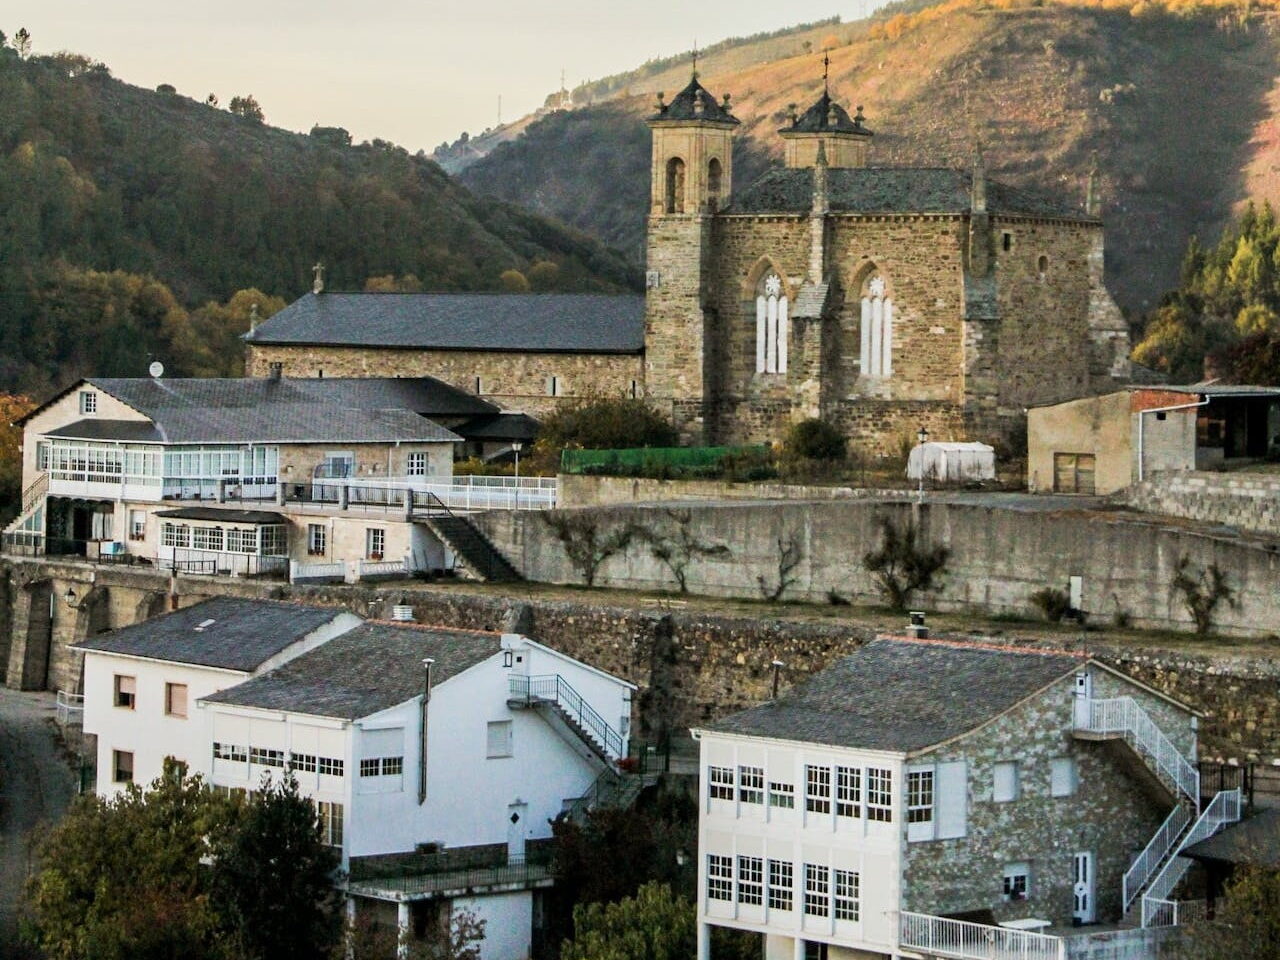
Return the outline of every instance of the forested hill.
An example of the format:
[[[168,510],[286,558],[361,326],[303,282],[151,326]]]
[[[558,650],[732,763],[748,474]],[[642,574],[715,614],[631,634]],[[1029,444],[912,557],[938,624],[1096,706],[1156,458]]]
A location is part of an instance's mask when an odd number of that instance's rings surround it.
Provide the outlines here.
[[[426,158],[381,141],[352,147],[341,130],[321,131],[321,136],[297,135],[178,94],[145,90],[113,79],[104,65],[71,54],[24,59],[10,46],[0,47],[0,389],[43,390],[81,374],[142,374],[153,355],[176,373],[233,372],[239,353],[235,337],[248,319],[238,308],[230,331],[221,316],[188,314],[207,300],[227,301],[240,289],[291,299],[310,287],[313,263],[324,262],[329,289],[362,289],[372,277],[432,290],[494,289],[546,261],[535,275],[554,290],[618,290],[638,285],[638,271],[596,240],[501,200],[476,197]]]
[[[1178,264],[1189,236],[1213,237],[1245,197],[1280,199],[1280,97],[1275,86],[1280,67],[1273,0],[1252,4],[1205,0],[949,0],[938,6],[867,22],[827,25],[808,47],[799,36],[770,40],[768,51],[746,44],[734,49],[735,62],[712,56],[700,61],[703,83],[716,95],[733,94],[734,113],[743,121],[735,151],[734,188],[744,187],[765,161],[780,162],[782,142],[776,133],[793,102],[804,108],[822,92],[821,48],[830,47],[832,93],[847,105],[865,104],[875,165],[966,165],[981,139],[992,176],[1022,186],[1081,198],[1091,155],[1096,149],[1101,167],[1108,247],[1108,284],[1123,305],[1142,313],[1178,282]],[[634,257],[640,249],[648,191],[649,138],[642,119],[653,111],[653,90],[671,95],[688,81],[687,63],[631,80],[615,99],[545,117],[461,173],[460,180],[481,194],[515,199],[590,232]]]

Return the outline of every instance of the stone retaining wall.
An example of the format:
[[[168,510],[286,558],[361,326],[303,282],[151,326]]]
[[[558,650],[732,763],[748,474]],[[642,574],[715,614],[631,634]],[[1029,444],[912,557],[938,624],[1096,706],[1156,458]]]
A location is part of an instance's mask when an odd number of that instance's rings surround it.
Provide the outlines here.
[[[912,495],[910,490],[795,484],[772,482],[735,482],[720,480],[673,480],[560,474],[558,504],[562,507],[580,507],[624,503],[686,500],[811,500],[885,499]]]
[[[1191,472],[1158,472],[1149,478],[1128,488],[1121,496],[1129,507],[1141,511],[1232,526],[1242,530],[1280,536],[1280,474]]]

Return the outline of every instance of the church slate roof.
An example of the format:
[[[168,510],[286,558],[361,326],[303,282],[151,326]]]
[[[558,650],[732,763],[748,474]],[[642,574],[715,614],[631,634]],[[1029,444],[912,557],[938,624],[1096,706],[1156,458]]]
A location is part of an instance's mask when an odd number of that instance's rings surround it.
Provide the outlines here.
[[[828,199],[831,212],[902,214],[960,214],[969,212],[971,205],[972,172],[946,168],[909,168],[869,167],[865,168],[835,168],[828,171]],[[779,168],[770,171],[742,191],[735,192],[725,214],[808,213],[813,205],[813,168]],[[988,179],[987,184],[987,207],[989,214],[1011,214],[1079,220],[1090,220],[1080,207],[1059,196],[1046,196]]]
[[[423,659],[433,658],[432,682],[435,687],[500,651],[500,634],[384,622],[367,622],[270,672],[204,698],[205,701],[352,720],[393,707],[422,693],[425,681]]]
[[[1084,660],[1070,655],[954,644],[879,639],[770,701],[707,726],[710,731],[835,746],[906,753],[918,751],[971,731],[1050,684],[1077,671]]]
[[[779,130],[779,134],[798,133],[848,133],[872,135],[872,131],[864,125],[860,106],[855,117],[851,117],[845,108],[832,99],[825,90],[822,96],[790,125]]]
[[[611,354],[641,353],[644,343],[644,296],[629,294],[427,294],[323,292],[303,295],[244,336],[249,344],[373,347],[414,349]]]
[[[195,665],[249,672],[342,614],[343,610],[286,602],[230,597],[214,597],[177,611],[80,641],[75,649],[114,653]]]
[[[737,125],[741,122],[729,112],[727,97],[723,102],[719,101],[700,84],[695,73],[689,84],[668,103],[662,103],[658,112],[648,118],[649,122],[680,121],[692,121],[696,120]]]
[[[407,408],[366,409],[335,399],[317,399],[315,384],[321,381],[260,378],[159,379],[155,378],[92,378],[85,380],[152,420],[157,442],[172,444],[215,443],[338,443],[455,442],[462,438]],[[65,427],[58,434],[70,435]]]

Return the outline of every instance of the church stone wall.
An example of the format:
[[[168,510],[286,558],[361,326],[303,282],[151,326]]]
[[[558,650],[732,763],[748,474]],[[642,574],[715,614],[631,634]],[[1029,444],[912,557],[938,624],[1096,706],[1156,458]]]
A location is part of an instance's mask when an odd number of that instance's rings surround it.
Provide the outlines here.
[[[250,345],[246,365],[246,376],[268,376],[271,362],[283,363],[282,374],[288,377],[398,377],[433,376],[464,391],[475,393],[477,376],[481,378],[480,396],[508,410],[520,410],[538,418],[550,414],[560,405],[588,395],[629,393],[633,381],[641,388],[643,380],[642,355],[616,354],[531,353],[480,351],[410,350],[362,347]],[[558,377],[559,397],[548,395],[548,377]]]

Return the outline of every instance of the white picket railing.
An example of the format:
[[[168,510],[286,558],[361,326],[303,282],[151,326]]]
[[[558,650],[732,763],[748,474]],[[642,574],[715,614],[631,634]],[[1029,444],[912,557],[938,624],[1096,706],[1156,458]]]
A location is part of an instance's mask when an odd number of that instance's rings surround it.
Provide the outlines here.
[[[1087,701],[1087,722],[1081,723],[1082,717],[1076,716],[1076,729],[1083,732],[1120,735],[1142,756],[1150,762],[1158,774],[1199,809],[1199,774],[1197,768],[1165,735],[1141,706],[1131,696],[1108,699],[1091,699]]]
[[[407,565],[404,559],[376,561],[359,560],[357,573],[360,580],[368,577],[385,576],[407,576]]]
[[[1178,803],[1148,844],[1125,873],[1122,883],[1123,912],[1127,912],[1152,876],[1160,867],[1179,842],[1194,817],[1191,808],[1183,803]]]
[[[83,723],[84,698],[83,694],[75,694],[60,690],[56,693],[56,721],[61,726],[76,725]]]
[[[900,915],[900,946],[941,957],[959,958],[963,960],[1065,960],[1065,941],[1060,937],[903,911]]]
[[[1237,788],[1218,793],[1179,843],[1174,854],[1152,880],[1142,898],[1142,927],[1173,925],[1178,923],[1178,902],[1171,900],[1170,895],[1191,866],[1192,860],[1180,855],[1181,851],[1215,834],[1225,825],[1239,821],[1241,808],[1241,791]]]
[[[329,580],[336,579],[340,581],[345,580],[346,574],[346,565],[343,561],[329,562],[312,562],[306,563],[293,561],[290,565],[290,582],[296,582],[302,580]]]

